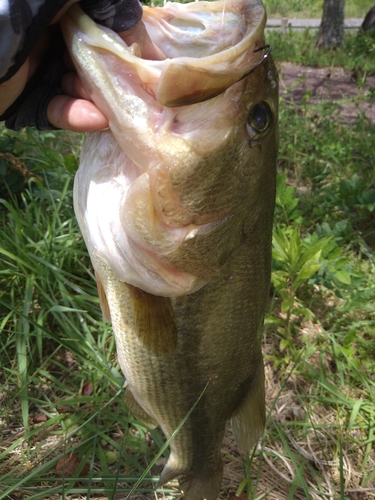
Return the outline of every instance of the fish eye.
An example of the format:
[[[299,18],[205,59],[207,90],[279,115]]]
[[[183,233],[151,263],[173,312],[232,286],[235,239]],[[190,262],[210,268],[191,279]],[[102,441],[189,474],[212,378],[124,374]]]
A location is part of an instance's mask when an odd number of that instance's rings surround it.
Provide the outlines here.
[[[252,107],[248,115],[247,124],[247,131],[251,139],[255,139],[262,136],[267,133],[272,123],[272,113],[270,107],[267,102],[263,101]]]

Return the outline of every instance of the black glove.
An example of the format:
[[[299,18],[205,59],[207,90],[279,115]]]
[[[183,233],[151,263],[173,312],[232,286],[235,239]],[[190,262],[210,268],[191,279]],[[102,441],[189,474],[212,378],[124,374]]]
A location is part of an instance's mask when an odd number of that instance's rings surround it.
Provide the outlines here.
[[[62,93],[61,84],[61,80],[63,75],[67,70],[63,62],[63,57],[65,46],[61,32],[57,32],[55,36],[51,41],[50,46],[35,72],[27,83],[23,91],[13,104],[0,117],[0,121],[5,121],[5,127],[16,131],[26,126],[32,126],[39,130],[57,129],[47,121],[47,108],[49,103],[54,96]]]
[[[116,32],[121,32],[129,29],[139,22],[142,17],[142,7],[138,0],[84,0],[80,2],[81,8],[96,22],[109,28]]]

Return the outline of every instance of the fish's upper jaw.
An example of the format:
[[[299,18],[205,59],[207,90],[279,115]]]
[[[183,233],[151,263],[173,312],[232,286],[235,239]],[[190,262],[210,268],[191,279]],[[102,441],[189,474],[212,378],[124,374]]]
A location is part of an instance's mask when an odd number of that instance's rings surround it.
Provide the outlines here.
[[[162,9],[144,9],[144,20],[153,40],[169,58],[165,61],[156,90],[156,99],[163,105],[169,107],[183,106],[204,101],[220,94],[234,84],[259,63],[261,56],[254,51],[262,40],[266,19],[264,8],[258,1],[222,0],[213,3],[205,2],[197,7],[193,4],[169,4]]]

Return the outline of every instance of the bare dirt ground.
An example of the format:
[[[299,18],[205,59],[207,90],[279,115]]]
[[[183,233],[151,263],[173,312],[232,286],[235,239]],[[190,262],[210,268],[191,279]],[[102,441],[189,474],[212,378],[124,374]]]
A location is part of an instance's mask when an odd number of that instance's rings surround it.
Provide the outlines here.
[[[289,63],[282,63],[279,69],[280,83],[280,96],[288,100],[292,99],[295,103],[299,103],[310,90],[311,96],[308,102],[313,104],[323,100],[337,102],[340,109],[340,117],[344,119],[352,120],[356,118],[360,113],[364,113],[371,122],[375,125],[375,76],[367,76],[364,83],[361,82],[357,75],[339,68],[316,68],[293,65]],[[371,93],[371,88],[374,89]]]

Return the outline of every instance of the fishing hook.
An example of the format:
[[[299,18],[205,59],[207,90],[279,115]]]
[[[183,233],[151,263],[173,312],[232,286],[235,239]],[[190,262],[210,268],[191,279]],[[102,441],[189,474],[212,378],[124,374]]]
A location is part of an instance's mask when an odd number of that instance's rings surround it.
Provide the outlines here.
[[[240,81],[245,78],[261,65],[267,59],[271,52],[272,48],[270,45],[265,45],[261,47],[254,50],[254,53],[264,50],[266,51],[260,61],[241,77],[238,81]]]

